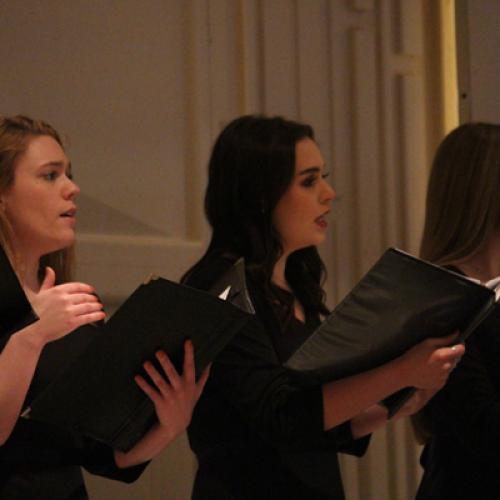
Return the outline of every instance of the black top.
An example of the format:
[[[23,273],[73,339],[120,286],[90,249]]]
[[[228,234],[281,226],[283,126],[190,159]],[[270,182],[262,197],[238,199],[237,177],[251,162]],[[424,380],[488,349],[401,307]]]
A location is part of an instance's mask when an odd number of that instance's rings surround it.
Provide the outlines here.
[[[428,404],[423,411],[423,416],[434,435],[425,447],[421,457],[421,463],[424,468],[424,474],[417,495],[417,500],[470,500],[474,499],[491,500],[500,499],[500,313],[498,306],[495,310],[466,342],[466,351],[462,359],[450,376],[446,385]]]
[[[33,421],[20,418],[7,442],[0,449],[0,499],[5,500],[83,500],[88,498],[80,468],[82,466],[92,473],[127,482],[133,482],[143,472],[146,463],[126,469],[120,469],[115,465],[112,448],[72,432]],[[74,359],[74,343],[69,341],[71,334],[62,338],[62,342],[48,344],[42,352],[33,383],[28,393],[27,400],[31,397],[34,388],[41,388],[53,378],[60,368]],[[4,346],[7,339],[4,335],[0,340],[0,351]],[[56,352],[59,359],[53,359]]]
[[[255,282],[247,275],[249,291],[256,310],[256,319],[234,338],[214,362],[208,382],[195,410],[188,432],[191,447],[197,456],[199,465],[193,491],[193,499],[257,499],[261,500],[300,499],[344,499],[336,451],[344,451],[360,455],[366,450],[368,438],[353,441],[349,422],[327,432],[323,431],[323,407],[321,386],[306,387],[281,365],[320,323],[318,318],[308,314],[305,324],[291,317],[283,330],[279,318],[287,317],[293,298],[284,291],[280,292],[280,300],[273,307]],[[206,290],[232,264],[231,260],[219,258],[207,263],[204,269],[189,277],[187,284]]]

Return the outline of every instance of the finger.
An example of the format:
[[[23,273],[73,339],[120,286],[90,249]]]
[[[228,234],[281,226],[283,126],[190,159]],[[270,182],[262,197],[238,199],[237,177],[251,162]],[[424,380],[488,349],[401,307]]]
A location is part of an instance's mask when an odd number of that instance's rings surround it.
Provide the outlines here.
[[[199,394],[201,394],[204,388],[209,376],[211,367],[211,364],[206,367],[197,383],[197,387],[199,391]]]
[[[134,376],[134,380],[136,383],[141,389],[152,401],[155,405],[159,403],[160,397],[158,393],[153,387],[148,384],[144,378],[139,375]]]
[[[55,271],[50,267],[48,265],[45,269],[45,275],[40,288],[40,291],[45,290],[47,290],[51,288],[55,285],[56,277]]]
[[[166,353],[162,351],[158,351],[156,354],[156,358],[157,358],[170,384],[174,389],[178,389],[181,385],[181,383],[179,375]]]
[[[75,293],[71,294],[70,299],[71,303],[75,305],[83,303],[95,303],[99,302],[99,301],[98,297],[93,294],[87,293]]]
[[[144,368],[148,374],[155,385],[159,392],[165,395],[169,392],[169,388],[167,382],[150,361],[148,361],[143,364]]]
[[[456,344],[452,346],[451,345],[450,349],[452,352],[456,354],[457,359],[460,359],[465,353],[465,348],[464,344]]]
[[[458,338],[459,334],[459,332],[457,331],[453,333],[444,337],[435,337],[428,339],[431,344],[431,345],[438,346],[450,346],[450,345],[455,343]]]
[[[456,361],[460,359],[463,355],[465,351],[464,346],[460,344],[450,347],[440,348],[435,351],[436,356],[443,361]]]
[[[83,325],[91,323],[96,323],[105,319],[106,315],[105,315],[104,311],[94,312],[74,317],[73,330]]]
[[[57,288],[64,292],[72,294],[75,293],[85,293],[92,294],[95,288],[88,284],[80,282],[68,282],[70,283],[65,283],[57,286]]]
[[[90,314],[96,312],[101,312],[103,308],[102,304],[98,302],[87,302],[71,306],[70,312],[76,316]]]
[[[193,344],[191,340],[187,340],[184,345],[184,352],[183,373],[183,377],[188,384],[194,384],[196,375],[195,373],[194,350]]]

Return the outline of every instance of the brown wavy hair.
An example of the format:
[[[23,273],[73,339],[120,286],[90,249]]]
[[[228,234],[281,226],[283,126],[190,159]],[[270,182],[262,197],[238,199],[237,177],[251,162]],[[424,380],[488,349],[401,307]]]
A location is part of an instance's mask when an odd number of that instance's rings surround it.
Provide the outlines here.
[[[49,136],[56,140],[64,150],[63,142],[58,132],[49,124],[41,120],[37,120],[21,115],[0,118],[0,195],[8,190],[14,182],[16,166],[19,160],[26,151],[30,142],[34,137]],[[43,256],[40,261],[39,273],[42,278],[46,266],[52,267],[55,271],[58,284],[71,279],[74,263],[74,248],[72,246]],[[4,211],[0,209],[0,242],[17,270],[20,273],[20,263],[12,244],[13,229]]]

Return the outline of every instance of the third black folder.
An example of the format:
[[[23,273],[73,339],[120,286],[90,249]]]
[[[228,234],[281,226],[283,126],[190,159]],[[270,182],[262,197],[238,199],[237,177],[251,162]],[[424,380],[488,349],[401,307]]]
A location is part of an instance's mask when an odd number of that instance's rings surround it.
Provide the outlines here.
[[[167,353],[178,371],[182,372],[185,339],[191,339],[194,345],[197,376],[229,341],[246,324],[250,316],[235,306],[207,293],[159,278],[139,286],[104,326],[83,328],[47,346],[46,360],[59,357],[57,342],[73,344],[81,353],[71,364],[67,363],[53,382],[34,396],[26,415],[30,418],[69,428],[107,443],[114,448],[126,451],[135,444],[155,420],[154,406],[134,381],[134,375],[140,372],[142,363],[148,359],[152,360],[156,351],[162,349]]]
[[[459,329],[463,339],[471,333],[480,322],[496,309],[495,294],[492,290],[461,275],[419,259],[396,249],[387,250],[313,334],[292,356],[286,363],[287,367],[305,374],[316,383],[322,383],[359,373],[379,366],[401,355],[410,348],[426,338],[446,336]],[[404,391],[387,400],[390,414],[394,413],[412,392]]]

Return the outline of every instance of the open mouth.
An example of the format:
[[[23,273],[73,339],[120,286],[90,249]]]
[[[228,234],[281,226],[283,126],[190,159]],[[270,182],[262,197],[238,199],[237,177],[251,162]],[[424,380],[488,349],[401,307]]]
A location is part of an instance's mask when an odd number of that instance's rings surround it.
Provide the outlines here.
[[[74,218],[76,215],[76,209],[71,209],[61,214],[61,217],[65,217]]]
[[[328,224],[326,218],[327,214],[328,216],[329,211],[327,211],[320,216],[315,219],[315,223],[319,225],[320,227],[325,228],[326,228]]]
[[[325,215],[320,216],[315,219],[315,223],[319,225],[320,227],[324,228],[327,226],[327,222],[325,218],[326,213]]]

